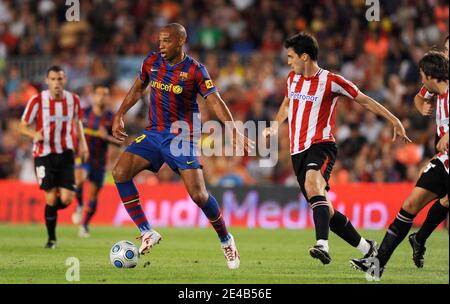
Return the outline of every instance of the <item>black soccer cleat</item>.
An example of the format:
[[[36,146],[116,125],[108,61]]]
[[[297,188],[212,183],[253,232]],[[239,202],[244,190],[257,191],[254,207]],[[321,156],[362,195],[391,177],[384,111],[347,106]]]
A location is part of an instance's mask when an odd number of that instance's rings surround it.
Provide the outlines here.
[[[365,272],[367,272],[370,268],[372,264],[367,258],[363,258],[359,259],[351,259],[350,262],[351,266],[356,269]]]
[[[363,258],[376,257],[378,253],[377,245],[376,241],[372,240],[368,240],[366,241],[370,244],[370,248],[367,254],[363,256],[365,257]]]
[[[377,267],[373,260],[376,258],[371,257],[369,258],[355,259],[351,259],[350,262],[351,266],[356,269],[365,272],[371,276],[371,277],[376,279],[380,279],[384,271],[384,267],[379,267],[377,270]]]
[[[46,244],[44,248],[53,249],[57,248],[56,247],[56,240],[48,240],[48,242]]]
[[[416,237],[416,233],[414,233],[409,236],[409,242],[413,250],[413,258],[412,258],[416,267],[421,268],[424,266],[424,255],[426,251],[426,247],[417,242]]]
[[[325,251],[323,245],[314,245],[309,251],[310,254],[312,258],[318,259],[325,265],[330,263],[331,261],[331,257],[327,251]]]

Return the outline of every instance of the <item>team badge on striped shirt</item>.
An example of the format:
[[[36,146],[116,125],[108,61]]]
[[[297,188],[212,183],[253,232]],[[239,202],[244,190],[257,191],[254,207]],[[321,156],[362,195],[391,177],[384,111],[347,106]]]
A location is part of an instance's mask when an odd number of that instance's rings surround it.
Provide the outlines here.
[[[180,72],[179,79],[184,81],[188,79],[188,73],[186,72]]]

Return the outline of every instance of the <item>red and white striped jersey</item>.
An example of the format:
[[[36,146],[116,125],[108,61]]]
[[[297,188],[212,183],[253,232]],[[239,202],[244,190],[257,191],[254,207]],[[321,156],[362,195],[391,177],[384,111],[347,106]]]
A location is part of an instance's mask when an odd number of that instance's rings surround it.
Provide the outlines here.
[[[45,90],[34,96],[29,100],[22,116],[22,121],[29,125],[35,121],[35,127],[36,131],[43,130],[43,141],[34,142],[33,151],[34,157],[40,157],[45,156],[51,153],[62,153],[66,150],[75,150],[77,142],[76,138],[76,128],[75,124],[82,116],[79,98],[76,94],[66,91],[63,92],[63,98],[59,100],[52,99],[48,90]]]
[[[314,77],[304,77],[292,71],[288,76],[286,86],[285,97],[289,98],[289,104],[288,117],[291,154],[296,154],[305,151],[313,144],[324,142],[335,142],[335,138],[331,132],[335,124],[335,119],[336,103],[339,96],[346,96],[353,99],[358,95],[359,91],[355,85],[341,76],[332,73],[326,70],[320,69]]]
[[[449,160],[448,151],[444,152],[446,153],[439,152],[441,153],[438,153],[437,157],[443,164],[445,169],[449,174]]]
[[[449,131],[449,89],[445,93],[437,96],[436,107],[436,117],[437,133],[440,138]],[[421,89],[419,95],[426,99],[430,100],[435,94],[428,91],[424,85]]]

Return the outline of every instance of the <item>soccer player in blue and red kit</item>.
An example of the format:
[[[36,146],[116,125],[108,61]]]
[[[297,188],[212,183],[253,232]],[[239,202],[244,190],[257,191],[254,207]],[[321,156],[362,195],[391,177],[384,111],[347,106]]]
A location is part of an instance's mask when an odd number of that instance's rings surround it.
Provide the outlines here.
[[[78,205],[72,216],[72,220],[75,225],[81,223],[79,231],[79,237],[89,237],[89,224],[96,211],[97,207],[98,195],[103,185],[104,179],[107,154],[109,144],[120,145],[120,142],[112,136],[111,131],[114,114],[108,108],[108,104],[110,92],[108,87],[101,85],[95,85],[92,105],[84,109],[83,118],[83,122],[86,138],[90,153],[90,157],[88,161],[82,163],[80,158],[76,158],[76,168],[75,172],[76,188],[76,194]],[[83,184],[86,179],[88,180],[89,188],[88,203],[84,217],[82,220],[83,200]]]
[[[180,175],[191,198],[202,210],[218,234],[228,267],[233,270],[239,267],[240,259],[233,236],[228,232],[217,201],[206,189],[201,166],[195,152],[197,148],[192,136],[197,130],[199,119],[199,110],[196,98],[199,93],[222,122],[233,122],[227,124],[235,136],[233,144],[241,144],[246,151],[252,148],[254,143],[237,130],[231,114],[214,85],[205,67],[184,52],[183,48],[187,35],[184,27],[176,22],[165,26],[159,31],[159,52],[150,53],[143,62],[140,73],[116,114],[112,128],[114,137],[122,141],[127,137],[124,128],[123,116],[143,95],[146,88],[150,83],[149,124],[145,131],[124,151],[113,170],[113,175],[119,194],[128,213],[141,232],[140,238],[142,242],[138,252],[145,254],[161,240],[161,235],[150,226],[141,206],[138,192],[132,180],[140,171],[149,170],[156,173],[164,162]],[[173,143],[188,146],[188,152],[177,156],[170,147]],[[187,132],[188,136],[180,137],[180,129],[183,125]]]

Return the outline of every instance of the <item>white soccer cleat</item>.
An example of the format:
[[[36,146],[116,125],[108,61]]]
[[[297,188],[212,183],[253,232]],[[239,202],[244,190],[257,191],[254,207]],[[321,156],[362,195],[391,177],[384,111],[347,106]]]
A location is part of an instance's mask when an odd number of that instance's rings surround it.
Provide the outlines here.
[[[79,237],[84,238],[89,238],[90,236],[89,230],[84,226],[82,224],[79,229],[79,234],[78,232]]]
[[[230,234],[231,238],[227,241],[226,242],[221,244],[221,248],[223,249],[225,258],[229,269],[235,269],[239,268],[240,262],[240,257],[234,239],[234,237]]]
[[[73,224],[77,224],[76,225],[80,224],[82,216],[82,212],[83,208],[81,206],[77,206],[76,209],[72,215],[72,220]]]
[[[143,255],[149,252],[151,248],[157,244],[162,240],[162,236],[156,231],[155,230],[152,230],[145,232],[139,237],[136,239],[141,239],[141,245],[139,249],[139,253]]]

